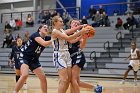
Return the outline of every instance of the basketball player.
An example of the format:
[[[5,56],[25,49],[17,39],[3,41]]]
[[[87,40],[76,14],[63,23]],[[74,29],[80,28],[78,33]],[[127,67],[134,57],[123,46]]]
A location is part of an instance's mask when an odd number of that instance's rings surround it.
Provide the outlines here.
[[[15,65],[16,79],[16,83],[19,79],[21,74],[20,71],[19,60],[19,56],[21,52],[22,45],[23,43],[22,44],[22,39],[21,38],[17,38],[16,41],[16,45],[12,47],[12,52],[11,52],[9,57],[8,64],[11,65],[13,64],[12,59],[14,58]],[[26,89],[27,89],[27,85],[25,82],[23,88]]]
[[[80,93],[80,88],[78,87],[87,88],[93,90],[93,89],[98,88],[95,84],[95,86],[84,82],[80,81],[80,74],[81,70],[83,67],[86,61],[85,58],[84,54],[82,50],[85,46],[87,42],[87,38],[88,37],[84,36],[80,39],[79,40],[79,41],[72,44],[69,43],[69,51],[71,56],[72,62],[72,82],[71,80],[72,84],[72,89],[73,93]],[[76,27],[80,25],[80,21],[76,19],[72,20],[70,23],[70,27],[72,28]],[[77,32],[80,31],[78,28]]]
[[[21,65],[20,70],[21,68],[21,75],[14,89],[14,92],[12,93],[18,93],[20,89],[21,89],[29,74],[29,69],[39,78],[41,86],[42,93],[47,93],[47,82],[46,77],[40,63],[39,62],[39,57],[41,53],[45,48],[47,46],[51,44],[51,39],[48,35],[48,26],[46,25],[41,25],[38,29],[38,31],[32,34],[27,42],[21,50],[23,52],[20,55],[20,60],[19,64]]]
[[[126,79],[130,70],[133,70],[134,76],[134,84],[137,85],[137,73],[139,69],[139,67],[140,61],[139,63],[140,57],[140,53],[138,48],[136,48],[136,42],[133,41],[131,44],[131,53],[128,57],[127,59],[131,60],[130,61],[128,67],[128,68],[124,74],[123,80],[119,83],[124,84],[125,83],[125,79]]]
[[[67,41],[71,42],[72,40],[74,43],[75,38],[79,36],[80,35],[87,33],[89,31],[83,30],[81,31],[69,36],[67,34],[62,28],[63,26],[63,21],[61,17],[57,16],[56,16],[52,18],[52,25],[53,27],[51,39],[52,39],[53,49],[54,50],[53,57],[53,61],[55,66],[58,71],[59,77],[60,79],[58,89],[58,93],[66,93],[67,90],[71,79],[71,60],[70,55],[68,49],[68,45]],[[73,32],[83,27],[83,25],[82,27],[81,25],[77,27],[72,29],[69,29],[69,32]]]

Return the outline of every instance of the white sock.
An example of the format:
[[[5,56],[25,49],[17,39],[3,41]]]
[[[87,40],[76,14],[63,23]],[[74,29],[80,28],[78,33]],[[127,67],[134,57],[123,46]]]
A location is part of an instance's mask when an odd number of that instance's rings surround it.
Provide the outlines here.
[[[13,93],[18,93],[15,91],[13,91]]]

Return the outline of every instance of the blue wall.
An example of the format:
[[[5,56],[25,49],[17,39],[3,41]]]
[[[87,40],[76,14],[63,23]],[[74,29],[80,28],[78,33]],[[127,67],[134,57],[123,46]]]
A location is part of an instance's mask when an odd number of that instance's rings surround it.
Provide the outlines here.
[[[125,2],[128,0],[80,0],[82,1],[81,4],[81,16],[86,15],[87,17],[88,14],[88,10],[89,12],[90,5],[106,4],[115,3]],[[112,15],[114,10],[115,9],[120,10],[121,13],[124,13],[126,11],[127,7],[126,5],[114,5],[110,6],[103,6],[103,8],[104,8],[108,15]],[[98,7],[96,7],[94,8],[98,9]]]
[[[59,0],[62,4],[64,7],[76,7],[76,0]],[[72,9],[66,9],[68,13],[69,11],[69,15],[70,13],[72,17],[75,17],[76,12],[76,8],[70,8]],[[61,8],[59,4],[57,3],[56,2],[56,7],[59,8]],[[56,10],[62,14],[64,11],[62,10]]]
[[[83,15],[87,16],[88,14],[88,12],[91,4],[92,5],[104,4],[117,3],[125,2],[128,0],[81,0],[81,12],[80,10],[81,14],[80,16],[82,17]],[[103,7],[107,13],[109,15],[113,15],[113,11],[116,9],[120,11],[121,14],[124,14],[125,10],[126,12],[127,6],[125,5],[113,5],[111,6],[103,6]],[[76,0],[59,0],[63,5],[65,7],[76,7]],[[71,9],[73,10],[68,10],[69,13],[73,12],[73,14],[76,13],[76,9]],[[57,2],[56,7],[59,8],[60,8],[59,4]],[[59,12],[63,13],[62,12],[64,11],[60,10],[62,11],[59,10]],[[97,9],[98,9],[98,7],[94,7]]]

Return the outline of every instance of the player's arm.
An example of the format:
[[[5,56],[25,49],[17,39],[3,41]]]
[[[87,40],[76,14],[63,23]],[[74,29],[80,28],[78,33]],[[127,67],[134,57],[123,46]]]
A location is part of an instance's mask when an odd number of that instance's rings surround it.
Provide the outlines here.
[[[84,26],[82,25],[69,29],[65,30],[66,34],[69,35],[73,34],[74,32],[82,28]]]
[[[128,60],[129,58],[129,61],[131,57],[131,53],[129,56],[124,59],[124,60]]]
[[[14,56],[14,46],[12,49],[12,52],[9,53],[8,65],[12,65],[13,64],[12,60]]]
[[[71,43],[75,43],[81,40],[82,38],[81,34],[80,36],[69,41]]]
[[[50,41],[52,40],[46,41],[40,37],[36,37],[35,40],[37,42],[43,46],[46,47],[50,45],[51,45],[52,42]]]
[[[83,30],[68,36],[68,35],[57,30],[55,30],[52,32],[52,36],[55,38],[58,38],[67,40],[68,42],[73,39],[87,32],[85,31],[87,30]]]
[[[83,49],[85,46],[87,42],[87,39],[86,38],[82,38],[80,41],[80,49]]]
[[[74,32],[78,30],[83,28],[84,27],[88,25],[86,24],[82,25],[80,25],[76,27],[69,29],[65,30],[66,34],[69,35],[73,34]]]

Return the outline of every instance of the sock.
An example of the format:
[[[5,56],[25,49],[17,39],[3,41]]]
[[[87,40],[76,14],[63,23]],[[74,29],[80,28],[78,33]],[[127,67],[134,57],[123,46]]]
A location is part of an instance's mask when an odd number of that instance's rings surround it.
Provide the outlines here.
[[[20,76],[16,75],[16,82],[19,80]]]
[[[13,93],[18,93],[15,91],[13,91]]]

